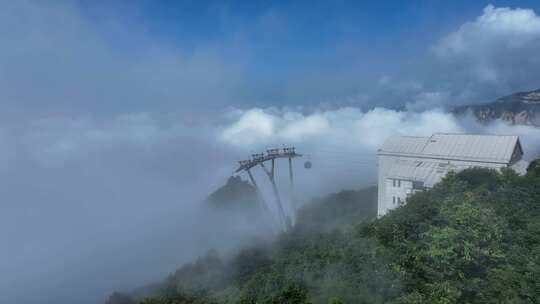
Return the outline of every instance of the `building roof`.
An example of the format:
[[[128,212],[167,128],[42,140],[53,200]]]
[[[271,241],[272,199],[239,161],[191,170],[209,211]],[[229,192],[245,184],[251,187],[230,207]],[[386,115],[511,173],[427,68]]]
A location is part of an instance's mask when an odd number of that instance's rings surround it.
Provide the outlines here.
[[[424,182],[426,185],[431,186],[439,181],[451,170],[458,171],[458,168],[447,163],[441,163],[425,161],[397,161],[391,168],[387,174],[387,178],[401,179]]]
[[[447,160],[459,160],[509,164],[513,159],[515,149],[519,149],[518,153],[522,153],[518,136],[510,135],[493,135],[461,134],[436,133],[429,137],[395,136],[388,139],[379,151],[379,155],[394,155],[399,156],[422,157]]]

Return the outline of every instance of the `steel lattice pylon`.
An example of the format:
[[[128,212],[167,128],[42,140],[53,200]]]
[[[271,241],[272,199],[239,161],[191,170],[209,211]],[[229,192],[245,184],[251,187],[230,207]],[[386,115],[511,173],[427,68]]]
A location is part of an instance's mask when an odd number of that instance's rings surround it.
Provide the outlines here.
[[[294,147],[285,147],[287,148],[268,149],[265,153],[253,154],[251,159],[239,161],[240,167],[234,172],[247,172],[249,179],[255,188],[263,206],[266,212],[270,212],[270,208],[266,203],[256,182],[251,171],[252,168],[258,165],[261,167],[268,177],[270,181],[278,210],[279,224],[282,230],[286,231],[290,229],[292,225],[291,219],[286,215],[275,180],[275,161],[279,158],[284,158],[288,159],[291,202],[293,212],[296,213],[296,208],[294,190],[294,180],[292,164],[292,159],[303,156],[300,154],[296,153]],[[268,161],[272,162],[269,170],[264,163]]]

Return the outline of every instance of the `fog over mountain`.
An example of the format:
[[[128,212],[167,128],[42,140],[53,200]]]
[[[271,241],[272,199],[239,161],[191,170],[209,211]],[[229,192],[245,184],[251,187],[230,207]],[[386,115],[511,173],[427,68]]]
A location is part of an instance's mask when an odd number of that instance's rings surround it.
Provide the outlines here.
[[[269,235],[268,226],[245,218],[221,217],[206,209],[206,205],[201,203],[208,194],[224,183],[235,168],[236,161],[270,145],[293,144],[315,164],[309,171],[297,166],[298,189],[302,200],[343,188],[355,189],[374,183],[376,174],[375,152],[386,137],[395,134],[429,135],[433,132],[467,132],[520,134],[527,158],[540,151],[540,130],[531,126],[512,126],[499,120],[484,126],[471,117],[460,119],[440,111],[413,113],[382,109],[363,112],[352,107],[307,114],[293,111],[270,109],[236,110],[223,125],[185,127],[172,117],[156,117],[141,115],[120,116],[111,121],[75,120],[38,120],[26,125],[8,126],[13,132],[2,132],[2,174],[4,203],[1,218],[2,238],[8,245],[2,255],[2,271],[13,275],[1,284],[3,301],[20,301],[31,303],[50,299],[50,303],[75,301],[83,295],[90,302],[98,302],[114,289],[128,289],[159,279],[174,268],[211,248],[231,250],[259,235]],[[258,180],[265,181],[259,171]],[[271,194],[266,186],[266,196]]]
[[[509,124],[500,114],[480,123],[474,115],[476,107],[455,116],[447,109],[491,101],[518,92],[538,89],[540,30],[539,8],[510,8],[503,5],[474,4],[468,15],[462,15],[456,6],[444,17],[445,25],[398,54],[393,44],[419,35],[432,18],[421,19],[412,31],[387,42],[370,41],[372,36],[349,23],[357,19],[345,5],[328,12],[323,4],[313,6],[312,19],[322,21],[329,17],[343,16],[344,24],[324,23],[329,35],[317,43],[303,40],[301,52],[295,44],[312,32],[309,22],[288,12],[304,11],[311,3],[302,1],[289,7],[256,5],[254,17],[241,15],[237,6],[214,3],[200,7],[170,9],[182,13],[202,10],[210,13],[201,19],[226,33],[209,31],[203,40],[185,33],[194,28],[205,28],[193,16],[185,23],[166,24],[184,18],[147,16],[154,10],[165,13],[146,1],[127,7],[121,2],[90,5],[77,2],[0,1],[0,242],[1,303],[101,303],[112,290],[127,290],[161,279],[175,268],[215,247],[225,255],[257,238],[273,236],[266,223],[233,214],[222,215],[203,203],[207,196],[225,183],[236,167],[238,161],[272,146],[294,145],[314,167],[305,171],[300,160],[295,166],[300,201],[345,188],[355,189],[374,184],[376,173],[376,150],[389,135],[428,135],[434,132],[461,132],[519,134],[528,160],[540,152],[540,129],[530,124]],[[266,47],[280,45],[287,55]],[[270,195],[268,186],[263,184],[263,195]],[[296,22],[305,22],[301,33]],[[263,182],[261,171],[255,177]],[[286,167],[278,167],[280,175]]]

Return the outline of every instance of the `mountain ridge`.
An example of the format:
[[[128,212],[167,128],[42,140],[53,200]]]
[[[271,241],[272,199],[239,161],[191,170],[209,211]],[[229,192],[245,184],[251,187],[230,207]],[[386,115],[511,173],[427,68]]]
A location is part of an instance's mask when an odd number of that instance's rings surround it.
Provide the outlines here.
[[[141,298],[114,293],[106,304],[256,304],[274,304],[278,303],[303,304],[384,303],[400,304],[457,303],[537,303],[540,299],[538,290],[540,274],[540,206],[539,202],[540,160],[536,160],[529,166],[527,175],[519,176],[511,171],[474,168],[450,174],[432,189],[413,194],[407,204],[378,219],[374,217],[357,218],[350,207],[364,215],[374,214],[370,212],[375,189],[336,193],[307,205],[306,215],[302,220],[330,225],[299,225],[270,242],[240,249],[233,257],[225,259],[213,252],[181,267],[161,282],[161,287]],[[344,220],[337,226],[332,223],[337,213]],[[348,211],[328,212],[333,208],[344,205]]]
[[[459,116],[465,115],[471,112],[479,122],[486,124],[499,119],[514,125],[519,125],[540,126],[540,89],[530,91],[519,92],[499,98],[494,101],[489,103],[459,106],[452,109],[452,113]]]

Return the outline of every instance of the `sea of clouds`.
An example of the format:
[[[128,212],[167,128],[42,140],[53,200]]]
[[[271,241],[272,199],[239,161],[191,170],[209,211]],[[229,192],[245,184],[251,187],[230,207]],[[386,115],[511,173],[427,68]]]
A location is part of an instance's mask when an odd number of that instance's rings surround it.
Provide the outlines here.
[[[244,218],[224,218],[209,211],[201,201],[212,191],[221,186],[237,167],[237,161],[274,146],[293,145],[305,156],[294,164],[298,191],[301,201],[345,188],[352,189],[373,185],[377,173],[376,152],[387,137],[398,134],[424,136],[437,132],[519,134],[527,160],[540,153],[540,129],[530,126],[512,126],[498,120],[482,126],[472,116],[456,117],[442,110],[445,106],[485,101],[521,90],[538,89],[540,37],[540,17],[531,9],[486,6],[480,14],[432,43],[428,53],[417,55],[423,62],[401,63],[399,73],[384,75],[364,75],[362,71],[376,70],[361,55],[341,56],[339,48],[332,59],[349,68],[343,70],[328,68],[331,64],[314,65],[313,77],[283,74],[278,85],[265,87],[247,72],[259,57],[243,34],[269,34],[261,24],[247,24],[233,38],[187,50],[161,42],[145,29],[138,13],[104,7],[111,15],[97,19],[89,18],[77,4],[61,2],[55,4],[27,1],[2,2],[0,12],[0,209],[0,303],[100,303],[115,289],[126,290],[160,279],[180,265],[215,247],[229,253],[259,235],[267,235],[269,228]],[[271,194],[260,171],[255,173],[267,198]],[[286,30],[287,24],[280,24],[279,10],[270,21]],[[263,96],[275,96],[276,90],[284,100],[257,100]],[[311,160],[313,168],[306,171],[301,162]],[[351,107],[339,107],[340,100],[350,100]],[[281,190],[287,188],[286,179],[279,178]],[[375,78],[362,86],[357,79]],[[119,36],[128,50],[117,46]],[[321,99],[329,101],[325,107],[317,106]],[[287,170],[280,163],[278,177]]]
[[[0,178],[3,182],[0,237],[6,246],[0,255],[0,267],[8,279],[1,282],[2,302],[38,302],[41,297],[61,301],[78,299],[83,295],[91,302],[102,298],[114,289],[128,289],[161,278],[173,269],[212,248],[218,248],[230,251],[260,234],[268,234],[267,228],[245,219],[215,219],[201,202],[212,191],[221,186],[237,167],[236,161],[271,147],[294,145],[304,157],[294,165],[297,188],[301,201],[345,188],[356,189],[374,184],[376,177],[376,151],[390,135],[427,136],[435,132],[464,132],[520,135],[527,160],[535,157],[540,150],[540,129],[530,126],[512,126],[500,120],[487,125],[478,124],[472,116],[456,117],[437,109],[420,112],[411,112],[377,108],[367,111],[348,107],[307,112],[300,109],[274,108],[230,109],[212,121],[199,124],[185,124],[174,115],[155,115],[143,113],[120,115],[106,120],[89,117],[36,119],[10,125],[4,122],[0,134]],[[264,175],[256,170],[256,177],[262,185],[266,197],[270,196]],[[303,160],[313,161],[313,168],[307,171],[302,165]],[[286,178],[281,178],[279,187],[286,187]],[[286,168],[278,166],[278,178]]]

